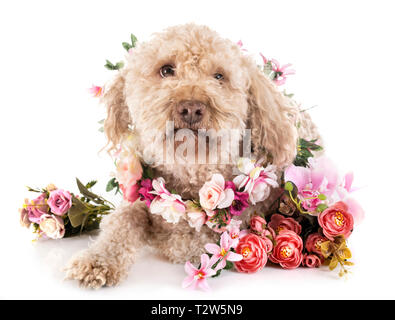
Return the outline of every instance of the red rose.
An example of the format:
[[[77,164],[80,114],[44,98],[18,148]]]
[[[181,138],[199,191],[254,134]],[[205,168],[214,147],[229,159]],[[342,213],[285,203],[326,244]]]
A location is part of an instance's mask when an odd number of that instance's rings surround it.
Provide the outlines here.
[[[324,235],[330,240],[333,241],[336,236],[342,235],[346,238],[348,238],[352,232],[353,227],[354,223],[353,216],[347,211],[348,209],[347,205],[342,201],[336,203],[332,206],[326,209],[326,210],[319,214],[318,219],[319,225],[322,227]]]
[[[293,269],[298,267],[301,263],[303,259],[303,253],[302,255],[303,246],[303,242],[300,236],[298,236],[295,232],[287,230],[283,230],[276,236],[275,241],[276,245],[273,249],[272,254],[268,257],[272,262],[280,264],[283,268],[288,269]]]
[[[316,268],[320,267],[324,259],[314,254],[305,254],[303,258],[302,265],[311,268]]]
[[[319,255],[321,255],[321,246],[320,248],[321,243],[328,241],[328,239],[323,236],[319,233],[313,233],[308,236],[305,243],[305,247],[307,251],[311,253],[315,253]]]
[[[279,214],[273,214],[268,225],[277,233],[281,233],[279,232],[283,230],[288,230],[293,231],[298,234],[300,234],[302,229],[301,225],[295,220],[292,218],[287,218]]]
[[[264,240],[258,236],[251,233],[241,238],[238,245],[236,249],[236,253],[243,255],[243,259],[234,263],[236,270],[240,272],[247,273],[254,273],[262,269],[266,265],[267,261],[266,245]]]

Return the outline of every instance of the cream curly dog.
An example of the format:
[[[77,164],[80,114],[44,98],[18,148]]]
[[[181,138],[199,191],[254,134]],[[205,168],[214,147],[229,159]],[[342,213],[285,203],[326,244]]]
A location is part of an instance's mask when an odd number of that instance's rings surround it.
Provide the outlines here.
[[[175,129],[188,128],[193,130],[202,129],[239,129],[241,133],[246,129],[251,129],[251,143],[252,157],[258,159],[263,158],[280,169],[292,163],[296,154],[298,136],[308,139],[318,138],[317,130],[307,114],[300,112],[298,107],[282,94],[257,66],[255,61],[230,40],[224,39],[207,27],[193,24],[170,27],[163,32],[155,34],[150,41],[139,44],[129,57],[125,66],[106,89],[103,99],[108,111],[105,127],[106,136],[113,145],[119,145],[132,131],[134,138],[135,153],[150,159],[150,166],[157,176],[164,177],[168,190],[174,190],[185,199],[198,199],[199,188],[215,173],[221,173],[227,181],[232,179],[234,164],[211,163],[207,164],[191,163],[175,159],[175,163],[163,163],[163,155],[157,152],[163,141],[151,132],[165,132],[167,120],[173,121]],[[184,220],[177,224],[167,223],[161,216],[150,214],[145,204],[139,200],[132,204],[125,201],[115,212],[103,219],[100,236],[88,249],[74,256],[67,268],[67,277],[78,280],[83,286],[95,288],[115,285],[125,278],[139,248],[146,245],[152,246],[174,263],[182,263],[188,260],[196,261],[204,251],[204,244],[218,240],[219,234],[204,225],[199,233]],[[258,207],[248,208],[240,218],[247,222],[252,212],[267,210],[271,202],[270,197]]]

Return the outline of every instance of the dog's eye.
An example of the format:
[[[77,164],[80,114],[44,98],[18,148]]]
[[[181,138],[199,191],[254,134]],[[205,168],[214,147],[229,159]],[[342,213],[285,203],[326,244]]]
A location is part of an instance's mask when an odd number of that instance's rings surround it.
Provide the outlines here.
[[[174,76],[175,72],[175,68],[171,65],[165,65],[160,68],[160,74],[162,78],[173,76]]]
[[[215,79],[219,80],[223,80],[224,78],[224,76],[220,73],[215,73],[214,76]]]

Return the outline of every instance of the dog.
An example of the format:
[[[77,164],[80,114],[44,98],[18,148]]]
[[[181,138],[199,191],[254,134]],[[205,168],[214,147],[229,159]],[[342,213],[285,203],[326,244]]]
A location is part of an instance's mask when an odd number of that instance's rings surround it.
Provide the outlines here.
[[[221,37],[208,27],[194,24],[188,24],[171,27],[154,35],[151,40],[139,44],[127,58],[127,62],[106,89],[101,101],[108,107],[104,128],[110,144],[114,147],[120,144],[132,133],[134,152],[142,157],[149,158],[149,166],[157,176],[165,179],[167,187],[175,191],[185,199],[198,199],[200,187],[216,173],[220,173],[228,180],[232,180],[234,163],[197,163],[178,158],[172,163],[163,163],[163,155],[156,152],[163,149],[163,143],[154,132],[165,132],[168,120],[174,122],[174,130],[190,129],[196,137],[199,129],[250,131],[251,143],[251,157],[275,165],[279,171],[292,163],[296,155],[298,136],[311,140],[319,137],[316,127],[306,112],[301,112],[298,106],[278,90],[277,86],[263,73],[251,56],[242,51],[236,43]],[[204,251],[204,245],[209,242],[217,242],[220,234],[205,226],[198,232],[184,220],[176,224],[167,223],[161,216],[151,214],[143,201],[130,202],[124,201],[113,213],[103,218],[99,237],[89,248],[75,255],[66,268],[67,278],[78,280],[82,286],[93,288],[116,285],[126,277],[139,249],[147,245],[157,248],[160,253],[173,263],[196,262]],[[253,212],[268,212],[273,196],[247,209],[240,218],[245,224]],[[241,144],[241,134],[236,137]],[[274,197],[277,190],[271,190]]]

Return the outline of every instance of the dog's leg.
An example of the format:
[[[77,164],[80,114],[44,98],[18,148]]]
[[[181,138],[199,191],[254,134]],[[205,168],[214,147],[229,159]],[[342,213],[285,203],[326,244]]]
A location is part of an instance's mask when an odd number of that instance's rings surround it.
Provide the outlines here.
[[[135,254],[139,247],[144,245],[147,237],[146,233],[148,224],[147,210],[145,204],[138,201],[134,204],[124,203],[112,213],[108,216],[104,218],[101,224],[101,232],[98,239],[88,249],[76,254],[71,260],[65,271],[67,273],[66,278],[78,280],[83,287],[98,288],[104,286],[114,286],[127,276],[128,271],[134,259]]]

